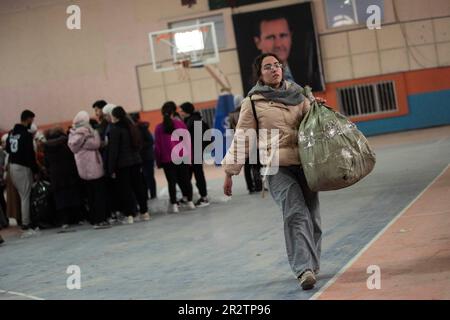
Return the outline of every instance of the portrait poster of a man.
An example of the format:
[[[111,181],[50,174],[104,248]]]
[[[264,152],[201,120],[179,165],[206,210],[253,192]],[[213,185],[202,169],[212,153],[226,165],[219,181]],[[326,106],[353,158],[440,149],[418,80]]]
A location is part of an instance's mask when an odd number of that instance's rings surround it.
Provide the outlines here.
[[[244,93],[247,93],[254,84],[252,77],[252,63],[254,58],[262,53],[276,53],[283,63],[285,79],[295,82],[302,86],[308,85],[312,87],[314,92],[324,90],[323,74],[318,52],[316,35],[310,2],[299,4],[233,15],[233,20]]]

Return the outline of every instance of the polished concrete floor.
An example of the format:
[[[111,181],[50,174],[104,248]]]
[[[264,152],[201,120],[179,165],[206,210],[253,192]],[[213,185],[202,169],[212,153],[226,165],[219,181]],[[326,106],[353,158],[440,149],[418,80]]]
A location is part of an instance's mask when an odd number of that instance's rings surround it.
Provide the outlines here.
[[[151,203],[153,217],[151,221],[119,226],[103,230],[94,230],[88,226],[72,227],[73,232],[61,233],[56,230],[45,230],[30,238],[22,238],[15,232],[4,230],[0,232],[7,240],[0,248],[0,299],[276,299],[339,298],[341,293],[355,293],[341,296],[350,299],[381,298],[364,294],[364,287],[370,274],[361,275],[368,265],[379,265],[381,270],[381,285],[389,287],[387,281],[397,274],[389,273],[390,277],[383,277],[383,260],[379,256],[389,256],[389,260],[401,264],[398,273],[415,274],[417,265],[410,256],[415,253],[409,240],[417,236],[412,230],[420,225],[422,237],[437,231],[439,225],[439,247],[430,246],[430,250],[439,250],[439,260],[446,270],[450,269],[449,251],[442,251],[442,245],[450,248],[448,226],[450,217],[448,213],[439,215],[441,223],[422,224],[420,220],[410,221],[403,227],[389,224],[407,214],[406,208],[432,213],[442,210],[427,211],[428,205],[416,203],[425,197],[433,204],[433,191],[438,183],[439,204],[448,210],[450,206],[450,193],[446,193],[449,175],[445,173],[450,161],[450,126],[379,136],[369,139],[377,155],[377,163],[373,172],[359,183],[346,189],[320,193],[323,236],[321,272],[315,290],[302,291],[291,271],[286,256],[281,215],[280,211],[268,194],[264,199],[260,194],[247,195],[243,175],[234,179],[233,197],[229,199],[222,195],[222,173],[220,168],[207,168],[208,187],[212,203],[209,207],[172,214],[164,213],[167,203],[161,170],[157,174],[161,198]],[[432,268],[428,275],[435,276],[436,282],[429,281],[428,295],[421,294],[418,298],[448,298],[450,287],[447,273],[439,268]],[[79,266],[81,273],[81,290],[69,290],[66,285],[69,276],[66,272],[69,265]],[[400,232],[403,237],[392,250],[383,234],[392,227],[407,231]],[[411,291],[411,284],[399,281],[396,287],[398,294],[388,298],[402,298],[402,291]],[[360,291],[344,286],[339,290],[331,291],[340,284],[341,279],[356,283]],[[359,274],[352,278],[350,271],[356,266]],[[372,258],[370,254],[372,246],[378,247]]]

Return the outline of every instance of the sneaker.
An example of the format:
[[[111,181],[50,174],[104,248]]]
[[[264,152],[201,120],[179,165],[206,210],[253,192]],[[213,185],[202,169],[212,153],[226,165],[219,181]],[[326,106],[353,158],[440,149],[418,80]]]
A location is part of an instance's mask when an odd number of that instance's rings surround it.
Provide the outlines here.
[[[200,198],[195,204],[196,207],[205,207],[210,205],[210,204],[207,198],[205,196],[204,198]]]
[[[186,207],[188,203],[187,199],[183,198],[177,201],[178,206],[182,207]]]
[[[39,228],[34,229],[30,228],[29,229],[22,233],[21,238],[27,238],[35,236],[39,234]]]
[[[149,221],[151,218],[149,213],[148,212],[144,214],[141,214],[141,219],[144,221]]]
[[[306,270],[306,271],[302,273],[302,274],[298,279],[303,290],[309,290],[313,288],[316,282],[316,279],[313,272],[310,270]]]
[[[127,220],[128,224],[133,224],[134,222],[134,217],[132,216],[128,216]]]
[[[191,201],[188,201],[186,207],[190,210],[196,209],[196,208],[195,204]]]
[[[168,213],[177,213],[179,212],[179,208],[178,204],[171,204],[170,202],[168,209]]]

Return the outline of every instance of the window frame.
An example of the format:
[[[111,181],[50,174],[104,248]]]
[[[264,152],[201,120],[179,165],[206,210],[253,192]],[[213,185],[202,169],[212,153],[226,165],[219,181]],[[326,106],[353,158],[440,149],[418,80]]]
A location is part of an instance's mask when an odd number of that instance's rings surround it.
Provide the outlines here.
[[[365,28],[365,21],[363,22],[360,21],[360,17],[358,15],[358,6],[357,2],[360,0],[348,0],[352,2],[353,13],[353,17],[352,17],[356,22],[357,23],[346,25],[338,26],[334,27],[329,24],[329,15],[328,0],[323,0],[322,2],[325,13],[325,24],[326,30],[335,31],[339,31],[347,29],[357,29],[362,27],[363,25]],[[380,0],[378,1],[382,1],[383,5],[382,16],[381,22],[384,23],[385,19],[386,18],[384,13],[385,5],[384,0]]]

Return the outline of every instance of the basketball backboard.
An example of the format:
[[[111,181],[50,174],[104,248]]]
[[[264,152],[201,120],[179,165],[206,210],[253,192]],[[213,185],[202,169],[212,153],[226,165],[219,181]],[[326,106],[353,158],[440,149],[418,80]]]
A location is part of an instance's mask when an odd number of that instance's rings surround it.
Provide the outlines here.
[[[186,67],[186,63],[191,67],[200,67],[209,64],[219,63],[219,56],[215,28],[213,22],[199,24],[163,30],[149,33],[149,37],[153,69],[156,72],[160,72],[174,70],[178,68]]]

